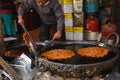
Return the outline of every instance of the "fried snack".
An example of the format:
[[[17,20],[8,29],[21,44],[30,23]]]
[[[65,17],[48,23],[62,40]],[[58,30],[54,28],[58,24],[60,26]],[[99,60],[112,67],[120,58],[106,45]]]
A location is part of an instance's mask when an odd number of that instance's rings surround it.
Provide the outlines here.
[[[16,57],[19,56],[23,53],[27,53],[26,52],[25,50],[9,50],[5,52],[5,56],[11,57],[10,56]]]
[[[40,35],[39,37],[40,31],[39,27],[38,29],[33,30],[29,31],[29,33],[31,37],[34,42],[38,42],[40,39]],[[30,39],[27,33],[25,31],[25,34],[24,32],[22,36],[24,41],[27,46],[31,49],[29,44],[30,40]]]
[[[96,58],[105,57],[103,56],[107,55],[110,50],[109,48],[101,47],[97,46],[99,47],[95,46],[97,47],[92,47],[82,48],[77,51],[79,55],[87,57]]]
[[[26,34],[28,33],[24,33],[22,37],[23,37],[23,41],[24,40],[26,45],[30,48],[29,41],[30,43],[30,39],[28,35]]]
[[[42,53],[42,56],[50,60],[58,60],[67,59],[73,57],[75,55],[73,51],[68,49],[53,49],[55,50],[50,50],[46,52]]]

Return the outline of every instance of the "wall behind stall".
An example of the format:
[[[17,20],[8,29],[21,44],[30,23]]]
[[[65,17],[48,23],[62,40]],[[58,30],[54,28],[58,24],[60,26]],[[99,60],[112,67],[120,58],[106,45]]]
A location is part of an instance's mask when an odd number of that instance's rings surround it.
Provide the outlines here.
[[[117,32],[119,35],[120,37],[120,0],[114,0],[113,9],[113,14],[115,21],[115,23],[118,29],[117,28]],[[120,40],[118,46],[120,52]],[[119,65],[119,73],[120,71],[120,64]],[[120,59],[119,58],[119,63],[120,63]]]
[[[120,14],[119,16],[120,12],[120,0],[114,0],[113,9],[112,8],[113,12],[113,16],[115,20],[115,22],[118,28],[118,32],[120,35]]]

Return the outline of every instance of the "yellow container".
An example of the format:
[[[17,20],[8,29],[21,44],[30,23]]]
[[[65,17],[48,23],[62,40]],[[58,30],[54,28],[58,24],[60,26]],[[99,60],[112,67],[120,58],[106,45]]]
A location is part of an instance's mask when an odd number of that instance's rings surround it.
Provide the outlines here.
[[[65,18],[65,27],[68,26],[66,27],[70,26],[68,27],[73,27],[73,17],[72,13],[67,13],[69,14],[64,14]]]
[[[62,4],[73,4],[73,0],[62,0]]]
[[[83,32],[83,27],[74,27],[74,32]]]
[[[73,27],[65,27],[65,32],[73,32]]]
[[[73,36],[73,27],[65,27],[66,40],[73,40],[74,39]]]
[[[68,18],[73,18],[73,14],[71,13],[67,13],[63,15],[65,16],[63,17]]]
[[[74,35],[74,40],[83,40],[83,27],[74,27],[74,34],[73,37]]]

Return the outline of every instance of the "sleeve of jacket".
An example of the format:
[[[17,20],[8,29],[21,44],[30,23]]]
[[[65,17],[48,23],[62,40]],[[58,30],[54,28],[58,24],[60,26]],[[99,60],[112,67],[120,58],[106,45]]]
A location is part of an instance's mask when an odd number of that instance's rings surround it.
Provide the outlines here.
[[[54,1],[54,5],[53,9],[55,14],[57,18],[57,30],[63,30],[64,24],[64,15],[61,4],[60,4],[58,0],[52,0]]]
[[[19,5],[18,11],[18,15],[23,15],[26,11],[32,7],[32,4],[36,1],[34,0],[24,0],[20,6]]]

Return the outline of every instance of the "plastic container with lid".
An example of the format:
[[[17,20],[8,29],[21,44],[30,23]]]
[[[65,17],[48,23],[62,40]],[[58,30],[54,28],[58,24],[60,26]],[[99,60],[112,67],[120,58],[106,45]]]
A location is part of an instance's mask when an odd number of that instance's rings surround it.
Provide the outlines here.
[[[88,17],[85,22],[86,29],[85,30],[85,39],[88,40],[97,40],[98,35],[99,31],[99,20],[97,19],[95,14],[88,14]]]
[[[104,41],[109,34],[117,31],[117,28],[114,22],[114,19],[113,18],[109,18],[107,21],[107,23],[102,25],[101,30],[102,38]],[[108,42],[111,44],[115,41],[115,36],[113,36],[115,35],[111,36]]]
[[[98,10],[98,2],[95,0],[86,0],[85,5],[85,9],[86,13],[91,13],[99,11]]]

